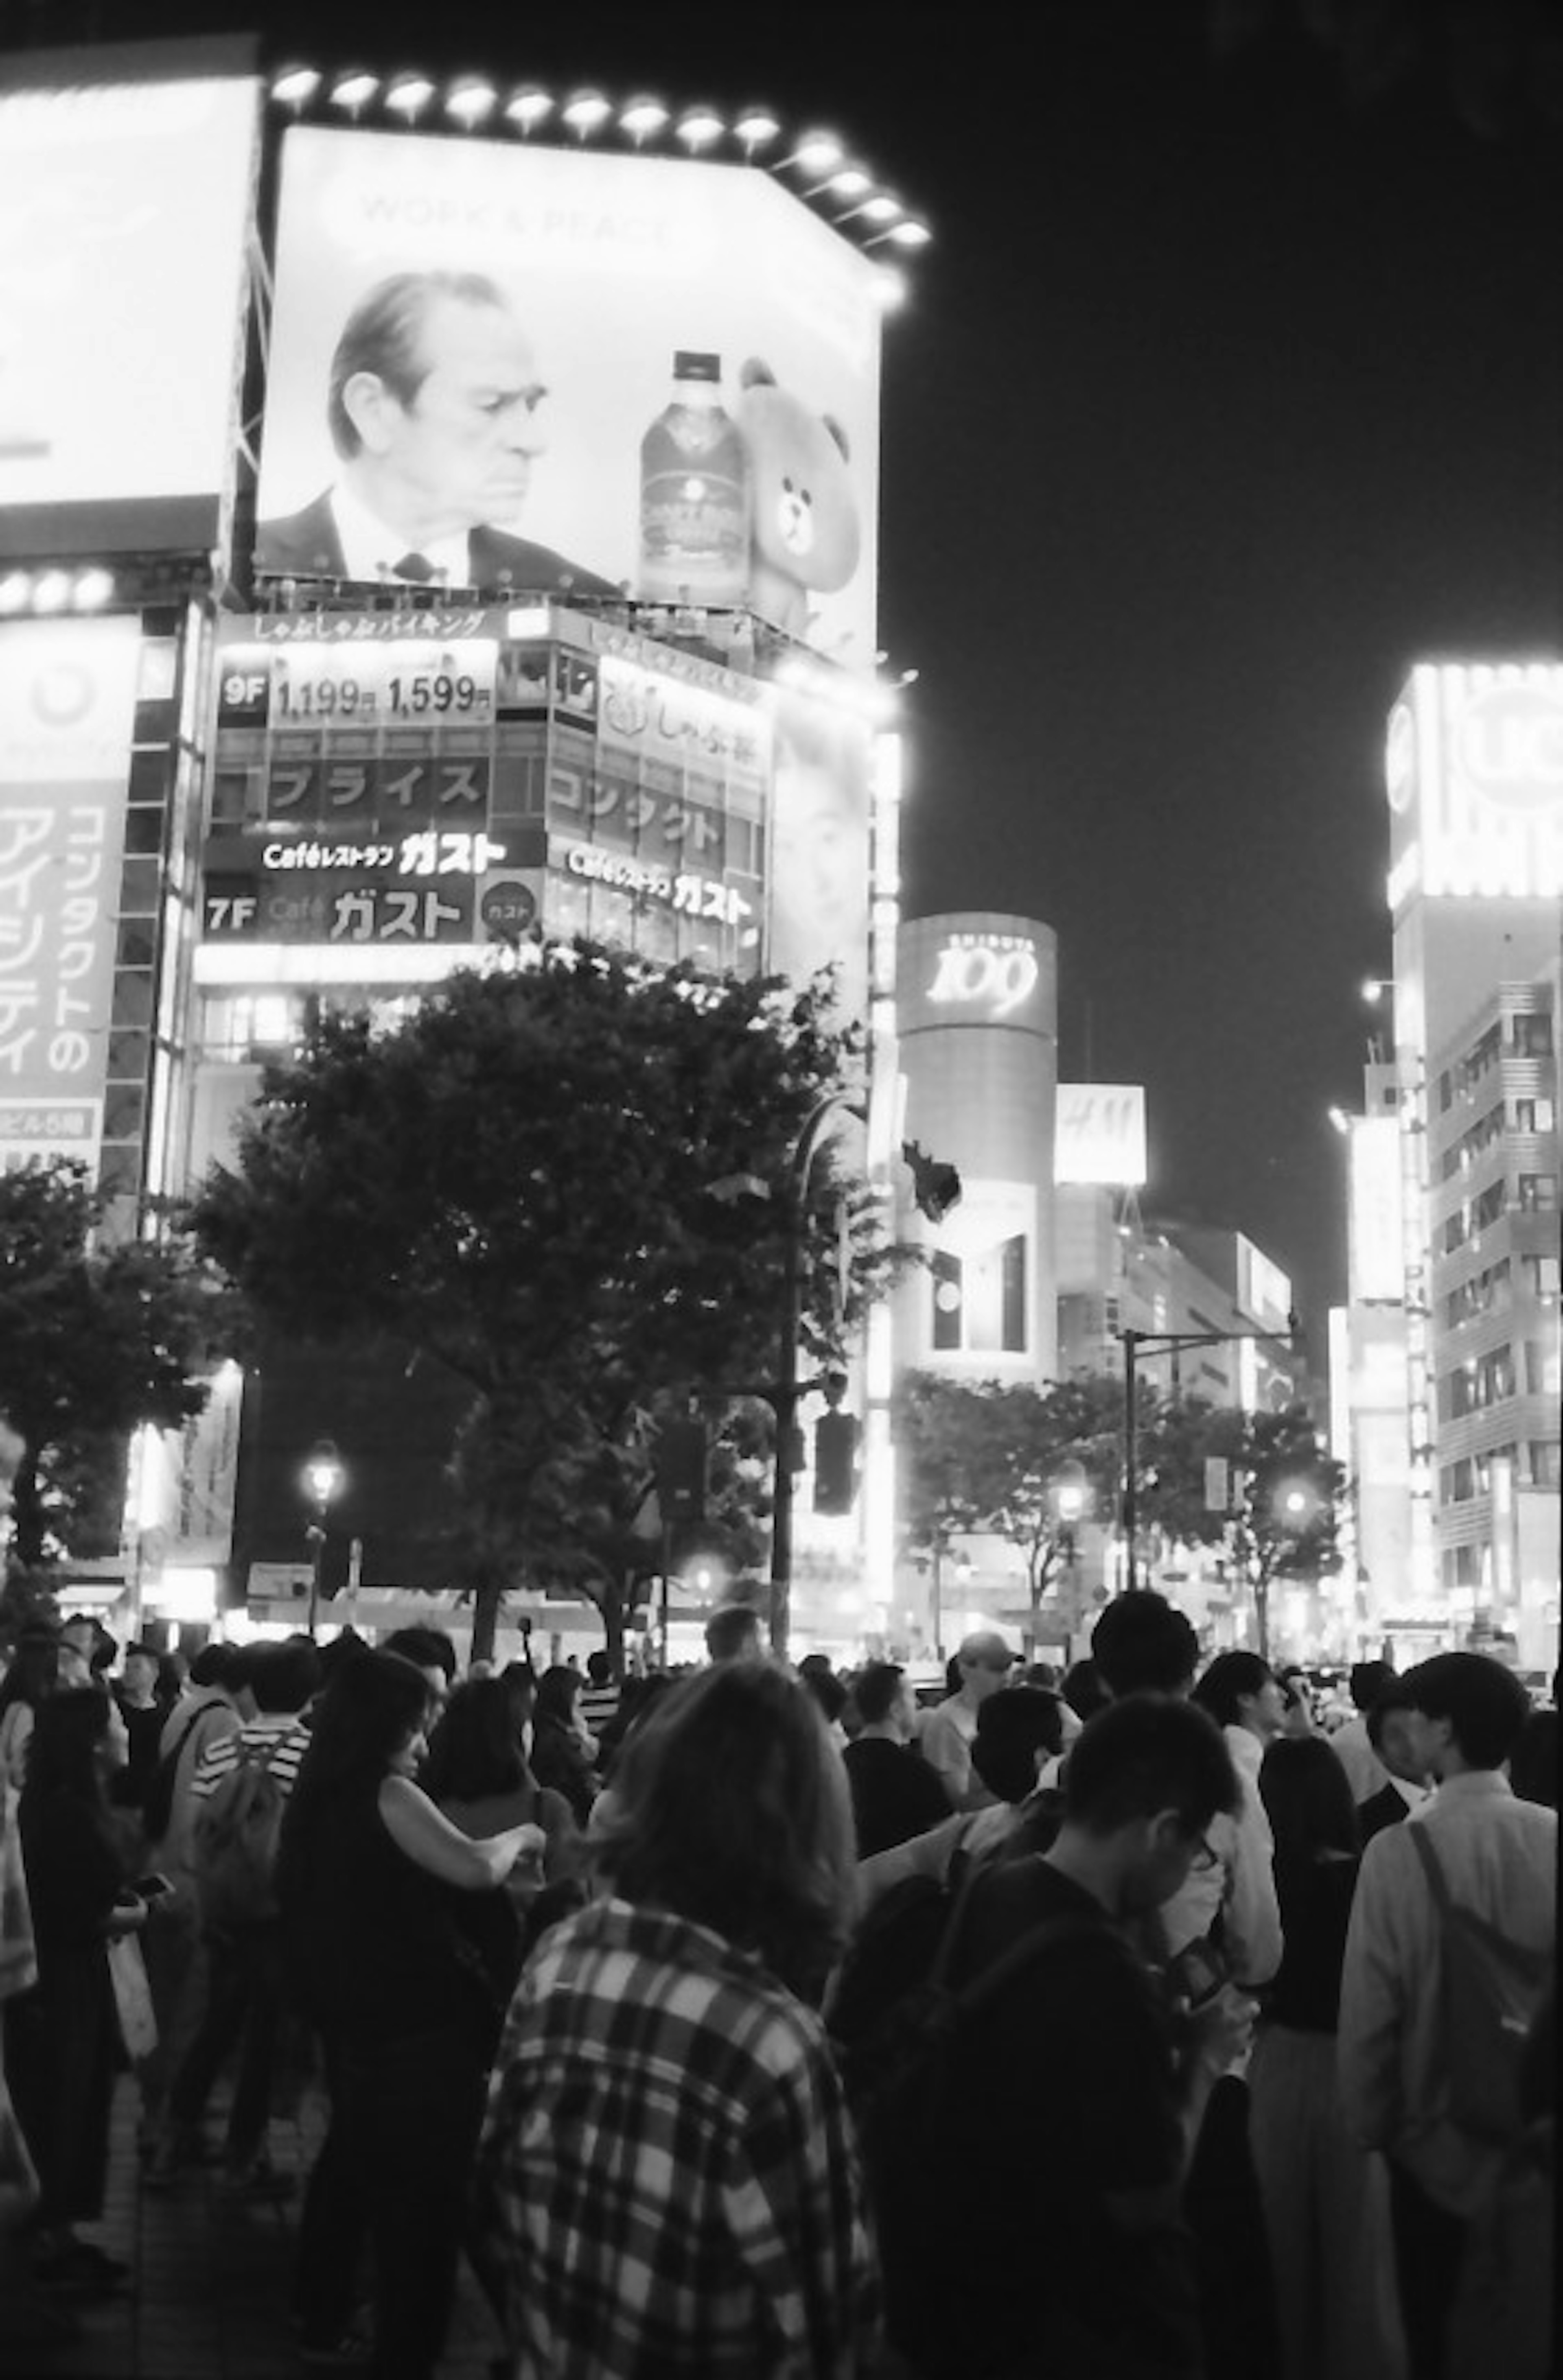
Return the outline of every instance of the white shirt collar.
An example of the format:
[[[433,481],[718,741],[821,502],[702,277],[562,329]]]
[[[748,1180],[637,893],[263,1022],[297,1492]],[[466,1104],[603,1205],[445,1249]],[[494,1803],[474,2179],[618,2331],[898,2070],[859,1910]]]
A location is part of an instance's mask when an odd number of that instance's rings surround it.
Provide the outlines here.
[[[394,576],[393,565],[410,550],[408,540],[378,518],[346,482],[339,482],[331,492],[329,501],[337,529],[347,577],[371,582]],[[458,532],[417,548],[449,586],[464,586],[470,583],[468,533]]]

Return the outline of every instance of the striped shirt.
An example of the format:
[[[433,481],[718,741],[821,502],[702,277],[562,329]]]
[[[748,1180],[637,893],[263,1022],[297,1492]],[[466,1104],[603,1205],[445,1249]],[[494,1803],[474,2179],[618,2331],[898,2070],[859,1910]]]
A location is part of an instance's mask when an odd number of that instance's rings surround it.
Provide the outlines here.
[[[296,1714],[263,1714],[212,1743],[203,1754],[189,1790],[193,1800],[207,1800],[238,1764],[241,1752],[264,1755],[284,1796],[290,1792],[311,1737]]]
[[[548,1933],[517,1990],[494,2070],[478,2174],[483,2226],[505,2277],[517,2380],[661,2380],[677,2372],[712,2380],[849,2380],[872,2368],[879,2333],[879,2298],[856,2154],[838,2080],[820,2020],[751,1957],[686,1920],[609,1898]]]
[[[602,1730],[617,1714],[620,1689],[617,1682],[600,1686],[589,1683],[582,1687],[577,1698],[577,1710],[580,1722],[595,1740],[600,1739]]]

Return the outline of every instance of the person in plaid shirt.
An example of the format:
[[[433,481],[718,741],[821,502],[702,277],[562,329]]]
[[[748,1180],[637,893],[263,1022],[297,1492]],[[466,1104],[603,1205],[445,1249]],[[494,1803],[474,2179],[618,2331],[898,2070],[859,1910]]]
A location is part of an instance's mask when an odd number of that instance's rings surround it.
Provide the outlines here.
[[[776,1668],[752,1664],[714,1668],[680,1685],[630,1738],[596,1847],[608,1894],[546,1935],[513,2000],[494,2070],[478,2172],[480,2220],[504,2284],[515,2380],[852,2380],[871,2368],[881,2338],[879,2286],[850,2122],[815,2002],[847,1934],[852,1900],[853,1834],[844,1775],[812,1696]]]

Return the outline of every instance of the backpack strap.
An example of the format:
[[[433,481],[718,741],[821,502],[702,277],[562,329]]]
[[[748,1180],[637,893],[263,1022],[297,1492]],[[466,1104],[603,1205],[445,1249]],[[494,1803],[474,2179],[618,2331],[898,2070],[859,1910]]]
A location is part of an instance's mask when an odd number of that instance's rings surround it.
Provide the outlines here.
[[[1454,1905],[1444,1871],[1429,1839],[1425,1824],[1409,1825],[1408,1828],[1430,1888],[1441,1922],[1446,1922],[1453,1915]]]
[[[177,1768],[177,1763],[200,1718],[212,1709],[219,1706],[221,1696],[212,1696],[199,1701],[165,1754],[160,1756],[160,1765],[165,1761],[171,1773]]]
[[[962,1928],[974,1886],[992,1863],[973,1857],[970,1842],[974,1825],[970,1820],[957,1838],[946,1873],[946,1887],[951,1896],[952,1905],[927,1976],[930,1987],[942,1988],[946,1981],[958,1937]]]

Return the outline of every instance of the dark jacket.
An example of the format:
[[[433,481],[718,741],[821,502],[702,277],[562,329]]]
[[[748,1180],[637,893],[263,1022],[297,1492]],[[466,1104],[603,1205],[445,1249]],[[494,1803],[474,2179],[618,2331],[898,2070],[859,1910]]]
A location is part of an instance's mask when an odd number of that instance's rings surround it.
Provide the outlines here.
[[[469,532],[469,553],[473,587],[516,594],[536,593],[574,594],[607,599],[617,597],[622,590],[548,548],[483,525]],[[259,574],[345,578],[346,565],[327,491],[297,514],[263,522],[258,525],[254,562]]]

